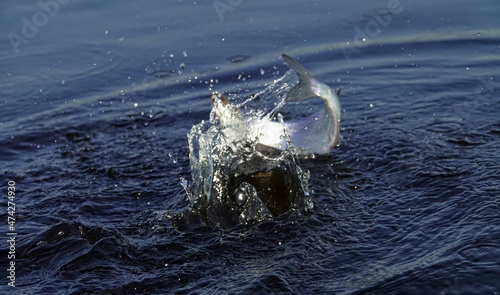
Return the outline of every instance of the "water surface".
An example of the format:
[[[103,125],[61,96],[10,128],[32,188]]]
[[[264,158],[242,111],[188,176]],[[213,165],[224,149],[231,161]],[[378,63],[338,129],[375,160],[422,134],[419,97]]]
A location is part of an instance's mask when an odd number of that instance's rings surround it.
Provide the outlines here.
[[[500,249],[499,122],[500,6],[494,1],[348,1],[304,3],[300,1],[215,1],[141,1],[101,2],[68,1],[50,16],[35,2],[4,3],[0,12],[3,40],[0,44],[0,188],[5,195],[11,180],[16,182],[16,289],[7,286],[6,270],[1,280],[1,294],[273,293],[404,294],[497,294],[500,287]],[[330,155],[300,161],[300,165],[311,172],[310,191],[315,206],[310,216],[285,215],[250,226],[239,226],[228,231],[217,227],[200,225],[196,219],[179,231],[167,217],[190,208],[179,178],[190,178],[187,135],[193,125],[208,118],[212,90],[224,91],[243,97],[263,89],[266,84],[282,76],[289,68],[278,58],[283,51],[294,57],[319,79],[335,89],[342,86],[342,143]],[[8,37],[11,32],[28,40],[14,49]],[[36,33],[23,34],[24,18],[38,27]],[[2,237],[7,240],[7,199],[0,217],[5,221]],[[8,257],[8,243],[0,244],[0,257]],[[214,7],[223,3],[233,3],[223,14]],[[1,259],[4,269],[9,260]]]

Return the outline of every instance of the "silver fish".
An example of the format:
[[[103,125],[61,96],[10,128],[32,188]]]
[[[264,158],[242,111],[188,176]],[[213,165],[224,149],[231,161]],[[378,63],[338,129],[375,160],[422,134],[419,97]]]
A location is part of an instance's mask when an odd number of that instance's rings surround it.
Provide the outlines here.
[[[299,150],[299,154],[305,155],[310,154],[329,154],[334,147],[338,145],[341,139],[339,132],[341,109],[338,97],[338,92],[333,91],[329,86],[315,79],[303,66],[286,54],[282,54],[283,61],[298,75],[299,82],[288,91],[285,98],[285,103],[297,103],[318,96],[325,104],[324,110],[302,119],[282,123],[269,119],[265,119],[249,124],[237,107],[230,102],[224,94],[215,93],[212,95],[213,105],[212,116],[223,126],[231,125],[240,127],[232,131],[238,134],[246,133],[262,147],[280,150],[284,150],[287,146],[285,134],[289,136],[290,140]]]

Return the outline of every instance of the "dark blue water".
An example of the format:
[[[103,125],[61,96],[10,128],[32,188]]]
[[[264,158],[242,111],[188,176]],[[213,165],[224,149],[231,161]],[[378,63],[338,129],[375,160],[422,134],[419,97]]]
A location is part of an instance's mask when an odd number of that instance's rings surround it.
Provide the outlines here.
[[[28,0],[1,4],[0,81],[0,190],[2,194],[0,260],[1,294],[169,294],[274,293],[307,294],[498,294],[500,287],[500,19],[500,5],[495,1],[315,1],[171,1],[44,1],[40,4]],[[170,217],[190,209],[180,178],[190,179],[187,133],[193,125],[208,118],[212,90],[251,95],[289,70],[279,57],[283,51],[294,57],[322,81],[334,88],[342,87],[342,143],[330,155],[299,161],[302,168],[311,171],[310,188],[315,207],[309,216],[286,215],[250,226],[238,226],[229,230],[202,224],[195,214],[180,227]],[[8,187],[15,187],[15,222],[9,230]],[[8,285],[10,262],[15,262],[15,288]],[[12,234],[16,232],[13,258],[8,258]]]

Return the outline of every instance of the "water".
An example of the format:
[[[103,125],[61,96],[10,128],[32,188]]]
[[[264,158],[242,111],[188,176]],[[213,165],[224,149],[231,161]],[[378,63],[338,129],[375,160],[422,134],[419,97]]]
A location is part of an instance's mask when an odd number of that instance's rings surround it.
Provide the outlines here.
[[[185,180],[181,180],[191,205],[187,211],[172,218],[174,226],[180,222],[189,224],[189,218],[193,213],[202,218],[204,224],[230,229],[239,224],[246,226],[267,220],[271,220],[290,211],[296,213],[309,213],[313,206],[308,187],[309,173],[303,171],[298,164],[298,156],[303,149],[293,143],[286,124],[280,111],[285,108],[285,97],[289,98],[296,81],[298,77],[294,71],[290,71],[282,78],[277,80],[261,91],[244,100],[241,104],[232,103],[225,94],[217,93],[212,94],[212,110],[208,121],[203,120],[192,128],[188,134],[190,167],[192,183],[188,186]],[[263,133],[267,126],[273,126],[271,135],[279,144],[273,148],[262,144]],[[330,133],[322,133],[323,138],[328,137]],[[310,88],[309,82],[305,82],[306,87]],[[334,120],[324,120],[330,124]]]
[[[499,147],[500,138],[499,69],[500,59],[499,5],[495,1],[461,2],[399,1],[363,1],[302,3],[298,1],[234,1],[225,10],[215,9],[222,1],[141,2],[62,2],[48,15],[35,1],[4,5],[0,12],[4,42],[0,43],[2,77],[0,81],[0,189],[7,196],[9,181],[15,181],[15,259],[8,259],[8,242],[0,244],[2,270],[15,260],[15,289],[9,286],[6,269],[0,280],[2,294],[268,293],[409,294],[498,294],[500,286]],[[196,214],[189,215],[180,229],[167,217],[184,212],[191,206],[179,179],[191,179],[187,134],[194,125],[209,118],[211,92],[216,90],[242,97],[259,91],[289,70],[278,57],[283,51],[296,58],[319,79],[335,89],[341,85],[342,143],[328,156],[300,160],[300,167],[310,172],[309,189],[315,207],[309,215],[285,214],[267,221],[225,230],[216,226],[204,226]],[[1,239],[8,240],[8,204],[4,198],[1,220],[5,220]],[[7,37],[11,31],[24,39],[15,49]],[[24,16],[37,30],[23,32]],[[305,109],[317,107],[312,101]]]

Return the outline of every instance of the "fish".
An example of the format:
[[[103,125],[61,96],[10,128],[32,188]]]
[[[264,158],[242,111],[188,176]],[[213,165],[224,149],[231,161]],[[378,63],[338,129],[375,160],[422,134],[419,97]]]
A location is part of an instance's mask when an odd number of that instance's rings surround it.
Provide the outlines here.
[[[285,104],[296,104],[314,97],[318,97],[324,102],[325,106],[322,110],[307,117],[294,120],[279,122],[270,118],[264,118],[258,121],[250,120],[244,116],[237,106],[230,102],[225,94],[217,92],[212,93],[212,118],[218,121],[221,126],[240,126],[240,128],[232,129],[232,136],[246,133],[257,143],[255,149],[284,151],[289,145],[288,140],[297,148],[299,155],[308,155],[313,154],[322,155],[329,154],[341,141],[340,129],[341,107],[339,99],[340,89],[335,91],[327,85],[314,78],[311,73],[291,57],[286,54],[282,54],[282,59],[296,74],[299,80],[297,84],[288,90],[285,97]]]
[[[329,86],[315,79],[304,67],[284,53],[281,58],[292,68],[283,77],[238,104],[228,98],[224,93],[212,92],[212,107],[209,121],[203,120],[192,127],[188,135],[192,183],[189,187],[186,182],[181,182],[192,205],[191,210],[199,214],[203,223],[229,229],[239,224],[246,226],[283,215],[290,211],[300,214],[306,214],[314,208],[308,185],[310,174],[299,166],[296,156],[314,154],[328,154],[340,141],[339,127],[340,119],[340,105],[337,92],[333,91]],[[285,120],[279,113],[285,105],[298,103],[314,97],[319,97],[324,103],[324,109],[308,117]],[[187,224],[193,215],[187,213],[185,220]]]

